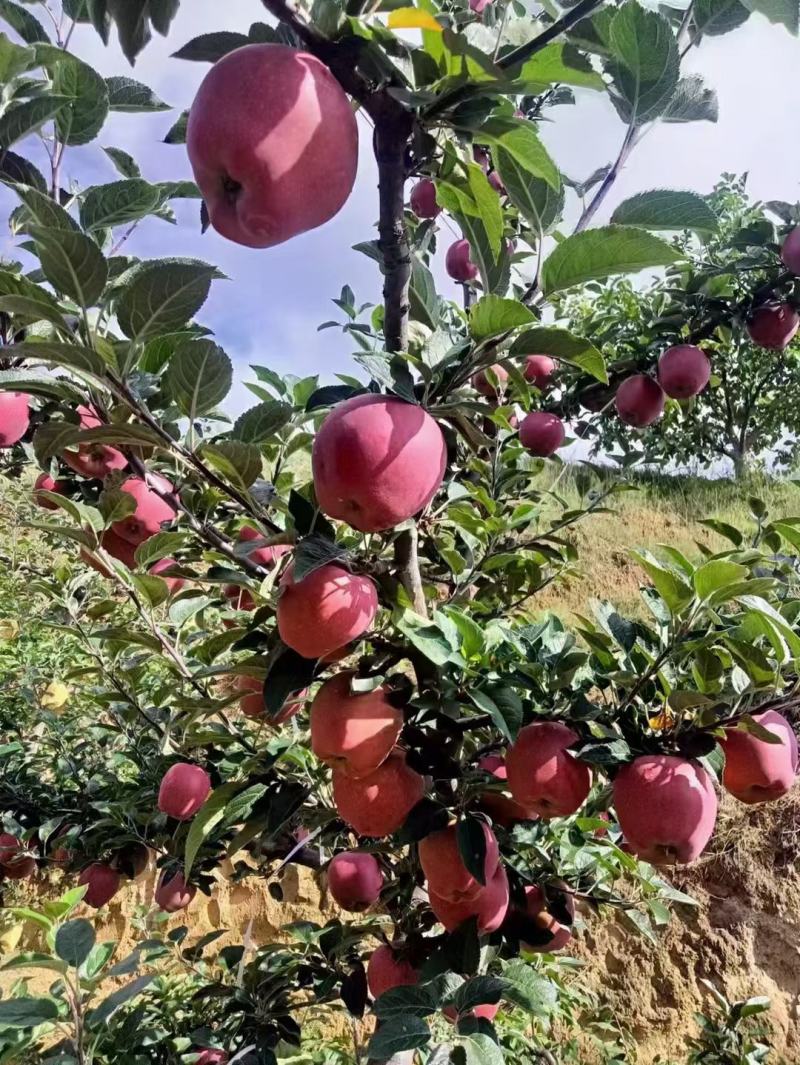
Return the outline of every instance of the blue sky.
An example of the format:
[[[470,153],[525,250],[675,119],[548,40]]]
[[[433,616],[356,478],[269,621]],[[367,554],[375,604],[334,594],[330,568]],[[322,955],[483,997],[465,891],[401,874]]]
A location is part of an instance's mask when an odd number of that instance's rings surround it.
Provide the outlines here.
[[[362,122],[359,177],[353,195],[338,216],[324,227],[271,250],[250,250],[227,242],[212,232],[200,236],[197,203],[178,203],[179,226],[147,219],[129,242],[127,250],[140,256],[187,255],[216,263],[232,280],[216,282],[201,316],[235,362],[237,382],[226,405],[233,413],[256,401],[243,386],[249,362],[268,365],[282,372],[317,373],[326,381],[336,372],[353,372],[351,341],[335,330],[317,333],[317,324],[338,314],[330,301],[347,281],[360,302],[379,300],[380,279],[372,262],[350,248],[356,242],[374,238],[377,213],[376,175],[371,155],[369,126]],[[685,70],[701,72],[720,95],[720,122],[657,127],[638,147],[595,223],[602,224],[618,202],[638,191],[656,187],[690,188],[706,193],[722,171],[750,171],[750,191],[759,198],[800,199],[800,140],[797,136],[796,87],[800,42],[755,14],[739,31],[704,42],[688,59]],[[171,59],[169,55],[194,36],[217,29],[246,30],[253,20],[266,20],[260,1],[184,0],[168,40],[156,37],[131,70],[115,41],[106,49],[89,28],[78,27],[71,48],[104,75],[128,73],[151,86],[176,112],[151,115],[112,115],[100,139],[92,145],[67,150],[63,177],[85,184],[114,180],[117,174],[98,146],[120,146],[135,155],[147,179],[162,180],[192,176],[184,148],[161,143],[178,112],[188,106],[208,66]],[[614,157],[624,131],[611,105],[598,94],[578,90],[578,104],[550,112],[558,121],[543,126],[543,136],[559,166],[573,178],[582,178]],[[440,292],[456,297],[457,291],[439,267]],[[6,232],[0,249],[5,257],[14,257],[14,242]],[[441,259],[451,236],[442,235]],[[38,144],[29,151],[41,161]],[[14,199],[3,192],[3,205]]]

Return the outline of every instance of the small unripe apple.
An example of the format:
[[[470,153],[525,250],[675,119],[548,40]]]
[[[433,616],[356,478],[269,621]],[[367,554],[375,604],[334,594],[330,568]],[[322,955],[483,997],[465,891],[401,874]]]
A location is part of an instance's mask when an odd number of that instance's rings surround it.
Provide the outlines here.
[[[186,883],[183,873],[178,870],[170,874],[162,872],[154,893],[154,901],[158,907],[168,913],[173,913],[188,907],[196,894],[196,886]]]
[[[42,497],[40,493],[44,491],[61,495],[66,494],[64,488],[64,482],[56,481],[50,474],[41,472],[34,483],[33,496],[33,501],[39,506],[45,509],[53,511],[59,509],[57,504]]]
[[[563,422],[554,414],[543,411],[535,411],[528,414],[523,420],[519,428],[519,439],[523,446],[536,457],[547,457],[552,455],[563,445],[565,438],[565,430]]]
[[[800,318],[794,308],[787,303],[770,303],[757,308],[750,317],[747,324],[747,331],[752,341],[763,348],[781,350],[788,346],[800,327]]]
[[[479,371],[471,377],[471,381],[472,387],[481,394],[489,398],[495,398],[499,393],[504,391],[508,380],[508,372],[501,364],[495,364],[489,369],[496,379],[497,384],[490,380],[486,370]]]
[[[668,396],[678,399],[687,399],[700,393],[707,386],[711,372],[710,362],[704,351],[695,345],[684,344],[671,347],[662,354],[658,363],[658,376],[661,387]]]
[[[319,759],[353,777],[364,776],[372,772],[390,756],[399,738],[404,720],[402,711],[391,704],[389,690],[382,686],[367,692],[355,692],[350,689],[355,673],[346,671],[337,674],[321,686],[312,703],[310,717],[312,751]]]
[[[650,425],[662,416],[665,404],[665,394],[658,382],[644,374],[636,374],[625,379],[616,390],[615,404],[619,417],[625,423],[637,428],[642,428]]]
[[[725,737],[719,742],[726,757],[721,781],[727,791],[743,802],[750,804],[772,801],[787,794],[796,780],[798,765],[798,744],[794,731],[788,720],[775,710],[753,715],[754,722],[779,739],[781,743],[769,743],[740,728],[725,728]]]
[[[402,826],[411,810],[423,798],[425,787],[423,778],[406,764],[405,755],[398,750],[368,776],[354,778],[336,769],[333,773],[333,792],[334,804],[341,818],[358,834],[370,837],[380,837],[392,834]]]
[[[78,886],[87,885],[87,891],[83,899],[85,903],[93,908],[99,909],[108,903],[120,888],[120,874],[109,865],[97,862],[90,865],[83,870],[78,879]]]
[[[187,581],[182,577],[164,575],[174,567],[178,565],[177,561],[173,558],[168,557],[159,560],[149,567],[148,573],[155,576],[159,576],[166,583],[170,596],[174,596],[185,587]]]
[[[419,860],[426,877],[429,891],[442,899],[455,903],[476,898],[489,883],[497,869],[500,859],[497,839],[489,826],[482,822],[481,826],[485,841],[484,884],[480,883],[466,867],[460,852],[457,825],[452,825],[426,836],[419,844]]]
[[[8,448],[17,443],[26,433],[30,424],[29,395],[15,392],[0,392],[0,448]]]
[[[211,789],[211,779],[202,767],[189,763],[176,763],[167,771],[161,781],[158,797],[158,807],[160,811],[180,821],[187,820],[194,816],[207,799]]]
[[[781,251],[781,258],[786,268],[795,275],[800,275],[800,227],[797,227],[790,231],[784,240]]]
[[[442,209],[438,204],[436,198],[436,185],[430,178],[423,178],[415,184],[411,191],[410,198],[411,211],[420,219],[433,219],[438,216]]]
[[[417,984],[419,980],[419,972],[407,961],[403,959],[388,945],[382,945],[375,950],[369,960],[367,967],[367,980],[369,992],[375,1000],[387,991],[399,986],[412,986]]]
[[[285,543],[275,545],[268,545],[256,548],[247,553],[247,557],[253,562],[268,569],[274,567],[278,559],[290,551],[291,547]],[[264,534],[255,527],[247,525],[240,529],[238,536],[239,542],[246,542],[264,539]]]
[[[617,774],[613,786],[614,802],[620,827],[627,843],[634,854],[655,865],[685,864],[694,861],[704,849],[714,830],[717,812],[717,798],[711,778],[699,763],[678,757],[665,755],[639,756]]]
[[[379,863],[374,855],[357,851],[338,853],[332,860],[328,868],[328,886],[331,894],[339,906],[349,912],[364,912],[379,899],[384,879]]]
[[[352,573],[338,565],[328,564],[313,571],[298,582],[294,582],[294,567],[290,565],[281,578],[277,612],[278,631],[283,642],[305,658],[317,658],[338,648],[364,634],[371,626],[378,609],[378,600],[375,585],[368,577]]]
[[[545,818],[570,815],[576,812],[586,799],[591,788],[591,773],[588,766],[574,757],[568,749],[578,741],[578,735],[564,723],[543,721],[531,724],[522,729],[507,753],[506,760],[509,788],[515,800]]]
[[[551,385],[556,368],[556,363],[550,356],[543,354],[531,354],[526,357],[523,372],[524,378],[542,391]]]
[[[316,57],[283,44],[259,43],[238,48],[217,61],[203,81],[190,110],[186,139],[188,155],[215,230],[228,239],[255,248],[271,247],[323,224],[339,213],[353,189],[358,163],[358,129],[350,102],[330,70]]]
[[[429,890],[429,900],[431,908],[439,921],[448,932],[453,932],[470,917],[476,917],[478,930],[481,934],[487,934],[497,930],[502,925],[507,913],[509,904],[509,887],[506,871],[501,862],[497,867],[494,873],[477,895],[470,899],[461,899],[457,901],[442,898]]]
[[[445,265],[446,271],[453,280],[462,283],[472,282],[478,276],[479,268],[471,259],[471,248],[469,242],[465,239],[460,239],[450,246],[446,254]]]
[[[345,522],[361,532],[383,531],[403,522],[425,508],[439,489],[444,476],[447,459],[446,443],[439,425],[422,407],[391,396],[368,394],[350,398],[334,407],[325,419],[314,441],[312,453],[312,469],[315,493],[321,510],[329,516]]]
[[[152,487],[157,487],[160,492],[173,492],[173,487],[166,479],[157,475],[149,475],[149,484],[143,479],[136,477],[128,478],[121,486],[121,490],[132,496],[136,504],[135,511],[125,518],[112,524],[112,529],[118,536],[132,544],[137,545],[159,532],[163,524],[174,520],[176,512]]]

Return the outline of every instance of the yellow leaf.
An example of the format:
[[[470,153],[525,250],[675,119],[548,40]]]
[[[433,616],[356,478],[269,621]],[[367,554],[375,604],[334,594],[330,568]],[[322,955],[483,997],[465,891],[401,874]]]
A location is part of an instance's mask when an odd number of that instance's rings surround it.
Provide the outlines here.
[[[70,688],[61,682],[53,681],[46,688],[41,698],[41,703],[42,707],[55,711],[61,709],[67,702],[70,696],[71,692]]]
[[[675,722],[675,717],[666,709],[659,713],[649,718],[648,723],[651,729],[658,731],[669,729]]]
[[[10,641],[14,639],[18,636],[20,629],[19,623],[14,619],[0,619],[0,640],[5,640]]]
[[[414,7],[403,7],[390,12],[388,19],[388,28],[393,29],[421,29],[443,33],[443,26],[429,13]]]
[[[9,954],[16,950],[21,938],[24,926],[23,923],[16,923],[0,932],[0,953],[4,954]]]

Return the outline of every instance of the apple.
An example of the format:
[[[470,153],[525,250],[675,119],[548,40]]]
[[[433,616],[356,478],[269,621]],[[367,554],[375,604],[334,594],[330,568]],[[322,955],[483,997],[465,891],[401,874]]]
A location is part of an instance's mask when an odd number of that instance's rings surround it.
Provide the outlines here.
[[[519,427],[519,439],[525,449],[535,456],[542,457],[552,456],[563,444],[566,436],[564,424],[555,414],[543,411],[535,411],[526,415]]]
[[[155,904],[162,910],[168,913],[173,913],[188,907],[196,894],[196,886],[186,883],[183,873],[178,870],[170,874],[162,872],[155,890],[154,897]]]
[[[87,891],[84,896],[83,901],[92,908],[98,909],[106,905],[117,892],[120,886],[120,874],[108,864],[97,862],[86,867],[81,873],[77,881],[80,886],[87,885]]]
[[[456,901],[438,896],[433,891],[429,891],[430,906],[439,921],[448,932],[453,932],[470,917],[476,917],[478,930],[482,934],[487,934],[499,929],[505,920],[509,904],[509,888],[507,876],[504,866],[500,863],[486,885],[471,899],[462,898]]]
[[[473,145],[472,153],[473,155],[473,159],[487,174],[491,165],[491,159],[487,149],[478,145]]]
[[[549,890],[547,896],[539,885],[530,885],[525,887],[525,906],[520,915],[519,925],[522,949],[531,952],[555,952],[563,948],[571,938],[575,907],[572,892]],[[526,932],[535,942],[525,941]]]
[[[121,484],[121,490],[132,496],[136,504],[135,511],[123,519],[112,524],[111,529],[118,536],[132,544],[137,545],[159,532],[163,524],[174,521],[176,510],[152,489],[157,487],[160,492],[173,493],[173,487],[166,479],[157,475],[148,475],[148,482],[138,477],[130,477]]]
[[[613,784],[614,803],[620,828],[633,854],[655,865],[686,864],[696,859],[704,849],[714,830],[717,812],[717,799],[711,777],[697,762],[670,755],[645,755],[637,758],[618,773]]]
[[[782,350],[792,341],[800,326],[800,318],[794,308],[789,303],[770,303],[757,308],[751,315],[747,323],[747,331],[752,341],[759,346],[770,349]]]
[[[33,500],[35,504],[47,510],[54,511],[59,509],[57,504],[44,498],[40,493],[44,491],[61,495],[66,495],[64,482],[57,481],[48,473],[42,472],[38,476],[34,484],[33,493]]]
[[[294,582],[294,566],[290,565],[281,577],[277,613],[278,633],[285,644],[305,658],[317,658],[338,648],[364,634],[371,626],[378,609],[378,599],[374,583],[367,576],[351,573],[340,565],[328,564],[316,569],[299,581]]]
[[[341,672],[324,683],[318,691],[311,705],[310,720],[312,750],[319,759],[351,776],[358,777],[371,773],[389,757],[398,741],[404,721],[403,713],[389,701],[389,689],[382,686],[367,692],[358,693],[350,689],[355,672]]]
[[[488,176],[488,183],[500,194],[504,194],[506,191],[505,186],[499,174],[493,170]],[[480,9],[482,12],[483,8],[492,0],[475,0],[476,3],[484,5]],[[472,6],[473,0],[469,0]],[[476,6],[473,10],[479,10]]]
[[[361,532],[381,531],[392,528],[424,509],[430,502],[442,483],[447,461],[446,443],[439,425],[422,407],[391,396],[367,394],[354,397],[339,404],[328,414],[315,438],[312,453],[312,469],[315,493],[320,507],[327,516],[346,522]]]
[[[556,363],[550,356],[543,354],[533,354],[526,356],[523,371],[524,378],[540,390],[547,389],[551,385],[556,369]]]
[[[324,224],[338,213],[352,192],[358,164],[358,130],[351,103],[329,69],[314,56],[282,44],[260,43],[237,48],[216,62],[201,84],[190,110],[186,136],[187,152],[214,229],[228,239],[248,247],[268,248]]]
[[[11,880],[19,880],[29,878],[36,871],[36,859],[27,852],[28,848],[18,839],[10,833],[0,833],[0,878],[4,876]]]
[[[295,716],[305,702],[306,690],[304,689],[291,694],[278,714],[272,717],[267,717],[263,691],[264,687],[264,681],[256,677],[244,675],[238,675],[235,681],[236,690],[242,693],[242,697],[239,701],[239,709],[246,717],[254,719],[263,719],[273,726],[281,725]]]
[[[195,1065],[227,1065],[229,1058],[228,1054],[225,1050],[211,1048],[207,1048],[202,1050],[195,1049],[194,1053],[198,1055],[195,1061]]]
[[[564,723],[543,721],[531,724],[522,729],[506,756],[507,779],[513,798],[522,805],[545,818],[570,815],[576,812],[584,802],[591,788],[591,773],[589,767],[574,757],[568,749],[578,741],[578,735]]]
[[[793,728],[787,719],[777,711],[769,710],[753,716],[753,720],[782,742],[778,743],[767,742],[739,728],[731,727],[725,729],[725,737],[720,742],[725,756],[722,783],[726,790],[741,801],[750,804],[771,801],[786,795],[795,782],[798,766],[798,744]]]
[[[189,763],[175,763],[165,774],[161,782],[158,795],[158,807],[161,812],[180,821],[187,820],[193,817],[206,801],[211,790],[211,779],[202,767]]]
[[[447,1020],[454,1024],[462,1018],[477,1019],[482,1019],[492,1023],[500,1009],[499,1004],[482,1004],[460,1015],[454,1006],[444,1007],[443,1014]],[[492,0],[478,0],[486,6]]]
[[[131,842],[122,847],[115,855],[112,863],[113,867],[125,876],[135,880],[144,874],[149,864],[150,858],[150,851],[145,844],[138,842]]]
[[[8,448],[20,441],[27,431],[30,423],[29,396],[23,393],[11,392],[0,392],[0,448]]]
[[[290,544],[278,544],[259,547],[247,553],[247,558],[253,562],[267,569],[273,568],[279,559],[291,550]],[[249,525],[245,525],[240,530],[238,536],[239,542],[246,542],[265,539],[264,534],[258,529]]]
[[[102,480],[112,472],[116,470],[123,470],[127,465],[127,459],[119,450],[99,442],[79,443],[76,450],[64,450],[61,456],[66,465],[80,475],[89,479]]]
[[[185,579],[180,577],[167,575],[172,568],[178,565],[177,561],[173,558],[167,557],[159,560],[149,567],[148,573],[155,576],[159,576],[166,583],[170,596],[173,596],[183,589],[187,583]]]
[[[663,415],[665,403],[665,394],[658,382],[644,374],[636,374],[625,379],[616,390],[615,403],[618,415],[623,422],[636,428],[642,428],[650,425]]]
[[[222,593],[223,597],[230,601],[232,609],[244,611],[251,611],[255,610],[257,604],[249,590],[238,585],[233,584],[223,585]]]
[[[480,796],[480,807],[491,816],[494,822],[506,828],[510,828],[516,823],[538,819],[538,814],[518,803],[508,795],[492,791],[487,791]],[[507,782],[507,771],[504,758],[499,755],[485,755],[478,763],[479,767],[500,781]]]
[[[367,967],[367,980],[369,992],[375,1000],[387,991],[399,986],[412,986],[417,984],[419,980],[419,974],[408,961],[404,960],[393,948],[387,945],[382,945],[376,949],[370,957]]]
[[[425,789],[424,779],[406,764],[405,755],[402,751],[397,750],[381,765],[369,775],[358,778],[351,777],[339,770],[333,771],[333,797],[335,807],[341,818],[359,835],[371,837],[380,837],[392,834],[402,826],[413,807],[422,799]]]
[[[481,826],[485,840],[484,877],[483,885],[469,872],[463,861],[458,842],[458,827],[454,824],[423,838],[419,844],[419,859],[428,884],[429,891],[444,900],[455,903],[476,898],[490,881],[497,869],[500,859],[497,840],[489,826],[482,822]]]
[[[710,360],[702,349],[690,344],[681,344],[669,348],[660,356],[658,364],[658,376],[661,387],[668,396],[678,399],[687,399],[700,393],[708,384],[711,372]]]
[[[502,365],[496,364],[490,367],[491,372],[496,379],[496,384],[488,378],[487,370],[482,370],[473,375],[471,379],[472,387],[482,395],[490,398],[494,398],[500,393],[504,391],[508,380],[508,372]]]
[[[445,265],[446,271],[453,280],[462,283],[472,282],[478,276],[479,268],[471,259],[471,248],[469,242],[465,239],[459,239],[449,247],[446,254]]]
[[[328,886],[331,894],[338,905],[349,912],[364,912],[379,899],[384,880],[380,866],[374,855],[357,851],[338,853],[328,867]]]
[[[438,204],[436,198],[436,185],[430,178],[423,178],[415,184],[411,191],[410,198],[410,206],[413,213],[420,219],[435,219],[442,209]]]
[[[784,240],[781,250],[781,259],[787,270],[796,275],[800,275],[800,227],[796,227],[790,231]]]
[[[112,529],[108,529],[103,534],[100,542],[103,549],[109,554],[132,570],[136,570],[136,561],[135,556],[136,546],[118,536]],[[102,576],[108,579],[113,577],[111,570],[92,552],[82,546],[79,553],[81,560],[94,569]]]

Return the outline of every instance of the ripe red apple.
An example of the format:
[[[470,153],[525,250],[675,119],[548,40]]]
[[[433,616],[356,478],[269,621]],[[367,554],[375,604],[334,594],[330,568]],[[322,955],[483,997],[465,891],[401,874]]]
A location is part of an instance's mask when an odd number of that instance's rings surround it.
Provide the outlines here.
[[[785,267],[795,275],[800,275],[800,227],[796,227],[785,237],[781,251],[781,258]]]
[[[353,778],[338,770],[333,771],[333,792],[334,804],[340,816],[358,834],[371,837],[386,836],[396,831],[402,826],[411,810],[424,795],[425,785],[423,778],[414,770],[407,766],[404,753],[398,750],[367,777]]]
[[[183,873],[175,870],[172,874],[162,872],[154,893],[154,901],[158,907],[168,913],[173,913],[188,907],[196,894],[196,886],[186,883]]]
[[[349,912],[363,912],[376,902],[380,896],[384,878],[379,864],[374,855],[357,851],[338,853],[332,860],[328,868],[328,886],[331,894],[339,906]]]
[[[290,565],[281,577],[277,613],[278,631],[283,642],[305,658],[317,658],[338,648],[362,635],[370,628],[378,609],[378,600],[375,585],[368,577],[352,573],[337,564],[328,564],[313,571],[298,582],[294,582],[294,566]]]
[[[747,324],[747,331],[752,341],[759,346],[770,349],[782,350],[792,341],[800,326],[800,318],[794,308],[787,303],[770,303],[757,308],[750,317]]]
[[[279,726],[294,717],[304,704],[307,690],[303,689],[291,694],[277,715],[267,718],[263,695],[264,683],[261,679],[250,676],[241,675],[236,678],[236,689],[244,694],[239,701],[239,709],[247,717],[254,719],[264,718],[271,726]]]
[[[415,184],[411,191],[410,198],[411,211],[420,219],[433,219],[443,210],[438,204],[436,198],[436,185],[430,178],[423,178]]]
[[[7,448],[13,446],[24,436],[28,429],[30,420],[29,403],[29,395],[15,392],[0,392],[0,448]]]
[[[78,879],[78,886],[88,885],[83,901],[91,907],[98,909],[106,905],[119,889],[120,885],[120,874],[110,866],[104,863],[96,862],[86,867],[81,873]]]
[[[668,755],[649,755],[638,757],[619,772],[614,781],[613,792],[618,821],[625,839],[633,853],[654,865],[685,864],[697,858],[712,835],[717,815],[717,798],[710,775],[696,762]]]
[[[38,476],[34,484],[33,493],[33,500],[35,504],[45,509],[52,511],[59,509],[57,504],[44,498],[40,493],[43,491],[62,495],[66,494],[64,483],[56,480],[49,474],[42,472]]]
[[[36,861],[34,857],[27,853],[28,849],[22,842],[10,833],[0,833],[0,880],[3,876],[11,880],[19,880],[29,878],[36,871]]]
[[[625,423],[637,428],[643,428],[655,422],[663,413],[665,402],[665,395],[657,381],[645,374],[636,374],[625,379],[616,390],[615,404],[619,417]]]
[[[495,363],[490,369],[497,381],[497,385],[489,379],[486,371],[482,370],[473,375],[471,379],[472,387],[481,394],[489,398],[494,398],[500,393],[504,391],[508,380],[508,371],[501,365]]]
[[[658,364],[659,383],[666,394],[672,398],[685,399],[697,395],[707,386],[711,372],[710,362],[704,351],[695,345],[683,344],[670,347],[660,356]]]
[[[290,551],[291,547],[285,544],[258,547],[247,553],[247,557],[253,562],[268,569],[272,568],[276,563],[278,559]],[[238,536],[239,542],[245,542],[265,539],[264,534],[255,527],[247,525],[240,529]]]
[[[387,991],[399,986],[412,986],[417,984],[419,980],[419,974],[408,961],[404,960],[389,945],[382,945],[376,949],[370,957],[367,967],[367,980],[369,992],[375,1000]]]
[[[150,486],[145,480],[137,477],[128,478],[121,486],[121,490],[132,496],[136,504],[135,512],[125,518],[112,524],[111,528],[118,536],[132,544],[137,545],[159,532],[163,524],[174,520],[176,512],[171,505],[163,500],[150,485],[157,487],[162,492],[173,492],[173,486],[164,478],[157,475],[149,475]]]
[[[494,822],[504,827],[508,828],[519,822],[538,819],[538,814],[518,803],[514,799],[507,795],[492,791],[487,791],[480,796],[480,808],[490,815]],[[497,754],[484,756],[478,763],[479,767],[499,780],[507,782],[507,771],[504,758]]]
[[[178,820],[187,820],[194,816],[207,799],[211,789],[211,779],[202,767],[189,763],[176,763],[165,773],[160,785],[158,797],[158,807],[160,811]]]
[[[465,239],[460,239],[450,246],[446,254],[445,265],[448,275],[457,282],[466,283],[478,278],[479,268],[471,259],[471,248],[469,242]]]
[[[542,457],[548,457],[552,455],[563,445],[565,438],[565,430],[563,422],[554,414],[543,411],[534,411],[526,415],[519,428],[519,439],[525,449],[535,456]]]
[[[457,901],[442,898],[429,890],[430,906],[439,921],[448,932],[453,932],[463,923],[471,917],[477,917],[477,926],[480,933],[487,934],[497,930],[502,925],[507,913],[509,904],[509,888],[507,876],[504,866],[500,863],[485,887],[480,889],[477,895],[470,899],[461,898]]]
[[[226,1065],[229,1060],[229,1054],[224,1050],[209,1048],[201,1050],[194,1050],[198,1055],[194,1065]]]
[[[358,163],[358,130],[350,102],[330,70],[316,57],[281,44],[254,44],[239,48],[220,59],[205,77],[190,110],[186,140],[189,159],[215,229],[226,238],[249,247],[269,248],[325,223],[339,212],[353,189]]]
[[[524,378],[541,390],[547,389],[551,385],[556,368],[556,363],[550,356],[543,354],[533,354],[526,356],[523,371]]]
[[[178,565],[177,561],[173,558],[167,557],[159,560],[149,567],[148,573],[152,575],[159,576],[166,584],[168,588],[170,596],[174,596],[185,587],[187,582],[184,578],[165,575],[171,568]]]
[[[506,760],[509,788],[515,800],[525,807],[534,811],[544,818],[567,816],[576,812],[584,802],[591,788],[591,773],[589,767],[574,757],[567,748],[576,743],[579,737],[572,729],[559,722],[535,722],[522,729],[507,754]]]
[[[100,541],[103,549],[109,554],[132,570],[136,569],[135,546],[117,535],[112,529],[108,529],[103,534]],[[110,569],[95,555],[82,547],[79,553],[82,561],[98,572],[103,577],[110,579],[113,575]]]
[[[223,585],[222,593],[224,597],[230,601],[232,609],[244,611],[251,611],[255,610],[257,604],[249,590],[233,584]]]
[[[98,442],[79,443],[76,450],[64,450],[61,456],[63,460],[72,470],[86,478],[101,480],[115,470],[123,470],[127,465],[127,461],[124,455],[117,449]]]
[[[320,508],[329,516],[346,522],[360,532],[385,531],[406,520],[427,506],[442,483],[447,459],[444,437],[436,421],[419,406],[390,396],[368,394],[351,398],[339,404],[328,414],[314,441],[312,456],[314,488]]]
[[[419,844],[419,859],[428,884],[429,891],[444,900],[455,903],[474,899],[484,890],[497,870],[500,859],[497,839],[489,826],[484,823],[482,827],[485,843],[484,886],[468,871],[462,859],[458,844],[458,830],[455,824],[426,836]]]
[[[488,183],[500,194],[504,194],[506,190],[503,182],[497,171],[492,171],[488,176]],[[476,0],[476,3],[481,3],[484,5],[479,9],[481,10],[492,0]],[[472,6],[473,0],[470,0]],[[477,8],[473,8],[473,10],[478,10]]]
[[[382,686],[368,692],[356,693],[351,690],[351,682],[355,674],[347,671],[335,675],[321,686],[312,703],[310,717],[312,751],[316,756],[334,768],[354,777],[364,776],[372,772],[388,758],[398,741],[404,720],[402,711],[390,703],[388,689]]]
[[[725,729],[725,737],[720,742],[726,758],[722,778],[723,787],[741,801],[750,804],[775,800],[787,794],[795,782],[798,766],[798,743],[791,725],[778,711],[770,710],[753,716],[754,720],[769,732],[780,739],[781,743],[769,743],[741,729],[733,727]]]
[[[524,920],[532,921],[537,930],[541,930],[543,942],[539,941],[539,937],[532,943],[522,940],[521,947],[529,952],[555,952],[563,948],[572,936],[572,920],[575,908],[573,895],[569,892],[562,892],[560,900],[571,921],[563,923],[552,911],[553,904],[545,895],[544,891],[537,884],[525,887],[525,899]]]
[[[443,1014],[447,1020],[454,1024],[462,1018],[482,1019],[493,1022],[500,1008],[499,1004],[486,1004],[477,1006],[473,1009],[459,1015],[454,1006],[444,1007]],[[479,0],[486,6],[492,0]]]

